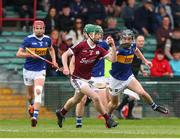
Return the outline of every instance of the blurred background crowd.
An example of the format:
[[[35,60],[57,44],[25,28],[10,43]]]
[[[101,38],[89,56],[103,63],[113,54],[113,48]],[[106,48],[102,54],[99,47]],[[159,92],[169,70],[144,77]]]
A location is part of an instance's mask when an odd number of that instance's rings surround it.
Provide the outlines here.
[[[114,39],[117,46],[119,45],[120,33],[125,28],[132,29],[136,35],[140,34],[144,36],[146,39],[150,38],[154,38],[156,42],[153,51],[154,54],[151,60],[152,60],[154,66],[150,70],[149,75],[158,77],[165,76],[171,77],[176,76],[180,76],[180,6],[180,0],[37,0],[37,10],[47,13],[45,17],[41,19],[44,20],[46,27],[46,34],[50,35],[52,39],[53,45],[55,49],[58,63],[61,65],[61,55],[70,47],[76,44],[84,39],[83,32],[83,28],[85,24],[90,23],[97,24],[103,27],[104,31],[104,37],[111,35]],[[20,18],[25,18],[27,17],[32,18],[34,15],[34,10],[33,8],[34,0],[3,0],[3,14],[4,18],[8,12],[7,6],[13,6],[13,10],[17,13]],[[20,24],[20,28],[25,31],[31,31],[32,21],[21,21]],[[58,76],[62,73],[56,73],[49,66],[47,76]],[[145,47],[152,47],[151,44]]]

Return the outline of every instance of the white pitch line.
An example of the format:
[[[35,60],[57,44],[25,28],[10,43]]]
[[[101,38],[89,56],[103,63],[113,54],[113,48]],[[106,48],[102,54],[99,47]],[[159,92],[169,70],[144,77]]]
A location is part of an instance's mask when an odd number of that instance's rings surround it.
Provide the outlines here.
[[[0,132],[14,132],[16,133],[21,132],[26,133],[24,132],[29,132],[33,131],[34,132],[47,132],[51,133],[56,132],[64,132],[75,133],[79,132],[83,133],[81,132],[86,133],[99,133],[110,134],[108,133],[115,134],[139,134],[144,135],[147,133],[137,132],[138,131],[133,132],[131,131],[132,132],[126,131],[121,131],[123,132],[119,131],[113,131],[113,129],[106,129],[109,131],[103,131],[105,130],[101,131],[103,130],[96,131],[82,130],[84,131],[80,130],[64,130],[58,129],[60,130],[56,129],[58,130],[54,129],[56,130],[52,129],[54,130],[35,130],[37,131],[33,130],[18,130],[4,129],[0,129]],[[157,134],[158,133],[153,133],[149,132],[148,134],[155,135],[153,134]],[[158,135],[163,135],[166,133],[161,133]]]

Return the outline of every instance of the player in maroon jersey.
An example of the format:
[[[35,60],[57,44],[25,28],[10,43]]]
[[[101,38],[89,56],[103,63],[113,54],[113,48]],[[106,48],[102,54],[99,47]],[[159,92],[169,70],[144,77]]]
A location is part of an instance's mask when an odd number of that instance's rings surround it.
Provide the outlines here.
[[[71,108],[81,101],[82,97],[85,95],[89,96],[93,100],[94,104],[95,107],[98,112],[103,115],[104,119],[105,119],[107,128],[115,127],[119,124],[113,120],[108,114],[105,110],[104,106],[103,106],[101,101],[98,96],[92,88],[92,86],[87,82],[90,81],[92,70],[92,69],[98,60],[102,58],[106,58],[112,62],[116,62],[116,48],[114,42],[114,41],[110,35],[107,39],[107,43],[111,46],[113,50],[111,54],[109,52],[97,45],[98,40],[102,37],[103,30],[100,26],[89,24],[87,24],[84,29],[84,32],[88,35],[88,39],[79,43],[78,45],[74,46],[65,52],[62,56],[62,61],[64,69],[63,72],[65,75],[69,75],[70,73],[68,66],[68,57],[74,55],[75,57],[75,65],[73,74],[71,79],[71,83],[72,85],[75,89],[76,90],[74,96],[69,99],[62,108],[56,111],[56,115],[58,119],[58,124],[61,129],[62,125],[62,122],[65,115]]]

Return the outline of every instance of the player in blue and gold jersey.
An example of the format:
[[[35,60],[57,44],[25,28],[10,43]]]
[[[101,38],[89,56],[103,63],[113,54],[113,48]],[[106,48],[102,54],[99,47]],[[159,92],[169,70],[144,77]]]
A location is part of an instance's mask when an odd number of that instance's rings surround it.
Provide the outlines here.
[[[152,99],[150,95],[145,91],[137,79],[133,75],[131,67],[134,55],[134,54],[140,58],[148,67],[152,67],[152,63],[146,59],[145,58],[140,51],[136,46],[133,33],[131,30],[127,29],[127,30],[122,31],[120,43],[120,48],[117,52],[117,62],[113,63],[112,64],[112,68],[110,72],[111,75],[110,80],[110,88],[111,100],[108,105],[108,110],[109,114],[111,114],[118,104],[118,93],[123,92],[125,88],[127,88],[135,92],[141,96],[150,106],[151,104],[152,109],[161,113],[168,114],[168,109],[165,108],[156,104]]]
[[[24,65],[23,72],[24,83],[27,87],[28,93],[27,98],[29,101],[30,105],[29,109],[29,113],[31,117],[31,126],[34,127],[37,125],[37,120],[41,102],[41,97],[43,92],[43,88],[45,80],[46,72],[46,62],[40,59],[36,58],[25,50],[27,48],[36,54],[44,58],[46,58],[47,51],[49,50],[50,54],[52,58],[52,62],[56,68],[57,66],[57,65],[55,57],[55,53],[51,43],[51,40],[49,36],[44,35],[45,29],[44,21],[36,20],[33,25],[33,33],[32,35],[28,35],[24,40],[17,53],[17,57],[27,58],[26,59],[26,61]]]

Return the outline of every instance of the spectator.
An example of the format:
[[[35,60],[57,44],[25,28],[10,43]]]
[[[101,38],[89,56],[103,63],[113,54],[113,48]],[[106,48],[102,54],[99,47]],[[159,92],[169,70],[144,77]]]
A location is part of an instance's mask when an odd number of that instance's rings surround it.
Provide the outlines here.
[[[67,5],[64,5],[62,9],[62,13],[59,17],[59,29],[62,31],[66,34],[71,30],[73,26],[73,22],[74,18],[72,17],[70,13],[71,13],[71,11],[70,6],[66,4]]]
[[[74,25],[72,30],[70,30],[69,35],[72,36],[72,40],[73,44],[76,44],[80,42],[84,39],[83,30],[84,25],[83,24],[83,20],[79,17],[77,17],[74,21]]]
[[[112,17],[109,17],[107,20],[107,26],[104,30],[104,37],[106,37],[110,35],[111,36],[112,36],[115,42],[115,45],[118,46],[119,46],[120,32],[120,31],[117,27],[117,22],[116,18]]]
[[[176,28],[178,29],[174,29],[170,38],[168,39],[167,40],[165,44],[165,54],[166,56],[169,60],[174,59],[172,55],[172,53],[179,52],[180,52],[180,44],[179,46],[180,42],[180,28]]]
[[[20,18],[28,18],[26,17],[31,18],[33,18],[33,0],[18,0],[18,2],[15,2],[15,11],[17,11],[18,15],[19,13]],[[25,31],[29,31],[29,27],[30,23],[27,21],[21,21],[21,28]]]
[[[67,35],[66,35],[64,39],[62,44],[60,46],[60,55],[63,56],[61,55],[71,47],[73,46],[72,37],[73,36]]]
[[[46,0],[37,0],[37,10],[45,11],[45,6],[49,6],[44,4],[48,4],[47,1],[48,0]],[[48,9],[49,9],[49,8],[48,7]]]
[[[53,30],[50,35],[52,41],[52,45],[55,51],[56,61],[60,68],[61,67],[62,67],[60,52],[60,45],[61,41],[59,31],[57,30]],[[47,76],[58,76],[62,73],[58,72],[60,71],[56,72],[52,66],[48,64],[47,65]],[[51,61],[51,58],[49,53],[48,52],[47,59]]]
[[[140,71],[145,78],[147,75],[146,70],[145,72],[144,68],[142,64],[142,60],[140,58],[135,55],[133,59],[132,66],[132,70],[133,74],[137,77],[139,72]],[[144,46],[145,40],[144,36],[140,35],[138,35],[136,39],[136,45],[139,50],[142,51],[142,49]]]
[[[163,17],[168,15],[164,6],[162,5],[158,7],[158,10],[156,14],[155,15],[157,23],[157,29],[160,25],[161,27],[161,25],[163,18]]]
[[[56,29],[60,29],[57,27],[59,27],[58,22],[58,16],[56,12],[56,9],[52,7],[53,8],[50,8],[46,17],[44,20],[46,28],[46,34],[50,34],[52,31],[52,30]]]
[[[165,7],[167,13],[170,18],[171,25],[171,29],[175,28],[174,27],[174,22],[172,14],[172,12],[171,8],[169,4],[170,4],[168,0],[160,0],[160,3],[159,4],[155,9],[156,14],[158,10],[158,7],[163,6]]]
[[[104,5],[106,14],[108,16],[114,16],[115,14],[115,3],[114,5],[115,0],[100,0],[100,2]]]
[[[170,61],[170,64],[173,71],[174,76],[180,76],[180,52],[176,53],[178,52],[173,53],[173,55],[174,59]]]
[[[170,27],[170,20],[168,16],[164,16],[166,17],[163,17],[162,24],[158,29],[156,33],[157,47],[157,49],[161,48],[164,49],[165,47],[166,40],[172,35],[172,31]]]
[[[94,23],[99,22],[95,20],[104,20],[106,17],[105,9],[103,5],[101,4],[99,0],[86,0],[86,3],[88,11],[87,16],[88,14],[88,22],[90,23]]]
[[[115,2],[115,17],[119,17],[121,13],[123,7],[126,3],[126,0],[115,0],[114,4]]]
[[[125,22],[125,26],[129,29],[133,29],[134,27],[134,16],[136,7],[135,4],[136,1],[134,0],[127,0],[127,6],[125,6],[122,10],[122,14],[121,15]]]
[[[51,7],[55,7],[57,12],[57,14],[63,14],[61,12],[65,4],[66,5],[70,3],[70,0],[49,0],[50,6]]]
[[[176,2],[174,3],[172,3],[172,12],[174,20],[174,24],[175,28],[180,27],[180,0],[176,0]]]
[[[155,31],[155,16],[153,10],[153,5],[151,0],[143,0],[143,5],[136,10],[135,13],[135,27],[139,33],[144,35],[147,36],[154,33]]]
[[[86,19],[87,15],[87,8],[85,3],[84,0],[73,0],[70,5],[71,11],[72,12],[74,17],[81,17],[84,21],[88,20]]]
[[[163,50],[162,49],[158,49],[157,51],[156,49],[155,56],[152,61],[152,65],[153,65],[150,70],[150,75],[153,77],[163,77],[161,76],[173,77],[173,75],[169,62],[165,59],[165,55]]]
[[[50,7],[49,0],[42,0],[41,4],[40,2],[41,9],[39,10],[42,10],[46,12],[48,12],[48,11]]]

